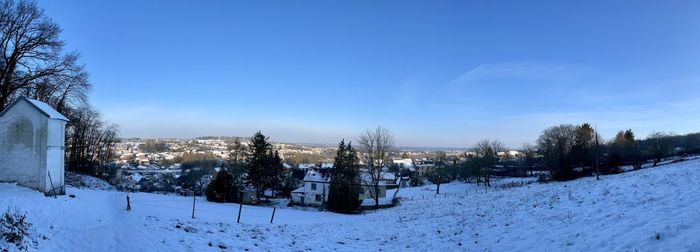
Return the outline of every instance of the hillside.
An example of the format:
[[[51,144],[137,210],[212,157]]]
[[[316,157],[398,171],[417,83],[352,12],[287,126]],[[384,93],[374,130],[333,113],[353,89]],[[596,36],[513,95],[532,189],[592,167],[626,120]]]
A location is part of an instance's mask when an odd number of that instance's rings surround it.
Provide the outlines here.
[[[512,187],[506,186],[486,190],[471,184],[454,183],[442,186],[445,193],[436,197],[432,187],[401,189],[402,204],[396,208],[352,216],[287,208],[277,209],[273,225],[269,224],[272,208],[244,206],[240,224],[235,224],[239,205],[207,203],[198,198],[196,219],[191,219],[192,198],[141,193],[131,194],[133,211],[125,212],[125,196],[123,192],[68,188],[67,192],[75,197],[46,198],[40,193],[10,184],[0,184],[0,206],[17,208],[27,213],[38,234],[45,235],[49,240],[39,240],[38,251],[191,251],[301,251],[308,250],[375,251],[435,250],[460,251],[694,251],[700,250],[700,185],[700,160],[685,162],[603,177],[599,182],[592,178],[585,178],[570,182],[541,184],[535,183]],[[520,179],[499,181],[496,185],[520,184]]]

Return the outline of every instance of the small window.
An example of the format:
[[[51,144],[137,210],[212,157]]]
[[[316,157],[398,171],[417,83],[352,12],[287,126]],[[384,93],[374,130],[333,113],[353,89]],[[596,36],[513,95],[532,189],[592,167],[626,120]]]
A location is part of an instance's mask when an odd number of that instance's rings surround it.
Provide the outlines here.
[[[312,182],[311,187],[312,190],[316,190],[316,188],[317,188],[315,183],[313,183]]]
[[[321,201],[321,195],[315,195],[316,199],[316,201]]]

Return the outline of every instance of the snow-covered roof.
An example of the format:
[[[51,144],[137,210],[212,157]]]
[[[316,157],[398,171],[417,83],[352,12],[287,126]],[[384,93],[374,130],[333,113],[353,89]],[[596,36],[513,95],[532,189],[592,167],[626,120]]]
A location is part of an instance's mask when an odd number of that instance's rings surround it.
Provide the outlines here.
[[[396,178],[395,174],[393,173],[382,173],[382,179],[389,180],[395,180]]]
[[[363,183],[367,183],[368,184],[372,182],[372,178],[371,174],[365,171],[366,172],[362,172],[361,177]],[[378,184],[381,185],[386,185],[386,183],[382,180],[380,180]],[[382,179],[384,179],[384,175],[387,173],[382,173]]]
[[[316,164],[306,163],[302,163],[298,165],[298,168],[301,169],[309,169],[316,166],[314,165]]]
[[[25,99],[28,101],[36,107],[45,114],[51,119],[55,119],[67,121],[69,120],[63,115],[58,112],[53,108],[49,105],[43,102],[37,100],[29,99]]]
[[[294,190],[290,193],[304,193],[305,191],[305,187],[301,187],[299,188]]]
[[[392,161],[393,163],[398,164],[413,164],[413,160],[409,158],[394,158]]]
[[[284,163],[282,164],[285,169],[289,169],[293,167],[292,166],[286,163]]]
[[[36,100],[26,98],[22,97],[22,98],[18,99],[10,105],[3,111],[0,112],[0,116],[4,115],[8,111],[16,104],[21,101],[25,101],[34,107],[47,117],[51,119],[63,120],[64,121],[70,121],[66,117],[61,114],[49,105],[43,102]]]
[[[137,183],[140,182],[143,178],[143,176],[137,173],[132,175],[131,174],[131,178]]]
[[[330,175],[319,172],[315,170],[308,170],[304,178],[304,181],[307,182],[307,181],[312,182],[329,182],[330,180]]]
[[[324,168],[329,169],[334,168],[334,163],[325,163],[325,162],[321,164],[321,168]]]

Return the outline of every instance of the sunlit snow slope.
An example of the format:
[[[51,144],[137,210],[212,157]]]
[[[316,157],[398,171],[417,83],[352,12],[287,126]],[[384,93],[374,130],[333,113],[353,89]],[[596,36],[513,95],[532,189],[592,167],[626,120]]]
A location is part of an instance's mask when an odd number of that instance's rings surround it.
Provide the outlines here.
[[[44,197],[41,193],[9,184],[0,184],[0,207],[18,209],[27,213],[38,234],[48,236],[48,240],[39,240],[38,251],[301,251],[305,250],[376,251],[486,251],[700,251],[700,160],[685,162],[603,177],[599,182],[592,178],[585,178],[570,182],[540,184],[534,183],[513,187],[498,187],[513,182],[520,185],[521,179],[500,180],[489,190],[470,184],[454,183],[442,186],[440,195],[435,196],[434,186],[400,189],[401,206],[358,215],[344,215],[291,208],[277,209],[274,224],[269,224],[272,208],[244,206],[240,224],[235,223],[239,205],[208,203],[198,197],[196,219],[191,218],[192,198],[141,193],[131,194],[133,211],[125,211],[125,196],[123,192],[68,188],[66,192],[77,197],[62,196],[57,199]]]

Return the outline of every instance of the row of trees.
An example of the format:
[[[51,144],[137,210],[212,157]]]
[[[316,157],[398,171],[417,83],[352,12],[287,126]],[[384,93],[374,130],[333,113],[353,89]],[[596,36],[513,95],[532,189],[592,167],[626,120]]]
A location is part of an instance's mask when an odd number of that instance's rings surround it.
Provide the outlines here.
[[[669,133],[657,132],[652,133],[645,139],[641,140],[636,137],[634,132],[630,129],[618,132],[614,138],[608,142],[604,142],[589,124],[585,123],[578,126],[567,124],[551,127],[543,131],[537,142],[538,151],[543,157],[543,164],[549,168],[552,178],[556,180],[568,180],[594,173],[600,174],[621,172],[619,167],[628,165],[635,169],[640,169],[644,163],[651,161],[654,167],[665,158],[676,154],[691,153],[698,153],[700,149],[700,134],[692,134],[681,136],[675,136]],[[676,153],[676,147],[680,152]]]
[[[241,190],[246,186],[253,188],[258,201],[267,189],[279,190],[282,179],[283,166],[278,151],[275,150],[267,137],[259,131],[250,139],[250,143],[247,147],[239,142],[238,138],[229,149],[231,153],[230,158],[222,168],[213,182],[207,187],[206,192],[207,200],[215,202],[238,202],[241,200],[240,195]]]
[[[92,87],[88,80],[88,75],[83,66],[79,64],[80,55],[76,52],[66,51],[64,47],[65,42],[60,39],[61,28],[54,22],[32,1],[0,0],[0,112],[21,96],[46,102],[71,120],[66,130],[67,156],[67,169],[95,175],[100,167],[105,165],[113,157],[109,147],[116,141],[117,126],[103,121],[99,114],[87,103],[87,96]]]
[[[700,133],[689,134],[680,136],[661,132],[654,132],[645,139],[638,139],[631,129],[620,131],[609,141],[604,141],[590,124],[586,123],[580,125],[563,124],[545,129],[537,140],[536,145],[525,144],[520,151],[521,155],[517,158],[508,158],[506,150],[498,140],[482,140],[476,144],[462,157],[446,157],[444,153],[438,151],[433,158],[437,168],[426,178],[437,186],[437,192],[439,193],[440,184],[456,179],[467,181],[474,179],[476,183],[490,186],[490,179],[494,174],[494,168],[500,163],[499,172],[508,172],[522,176],[526,175],[529,171],[531,176],[535,169],[547,168],[553,180],[569,180],[595,173],[600,174],[618,173],[622,171],[620,167],[625,166],[630,166],[634,169],[640,169],[644,163],[651,162],[654,167],[665,158],[680,154],[700,154]],[[457,159],[462,159],[458,164]]]

